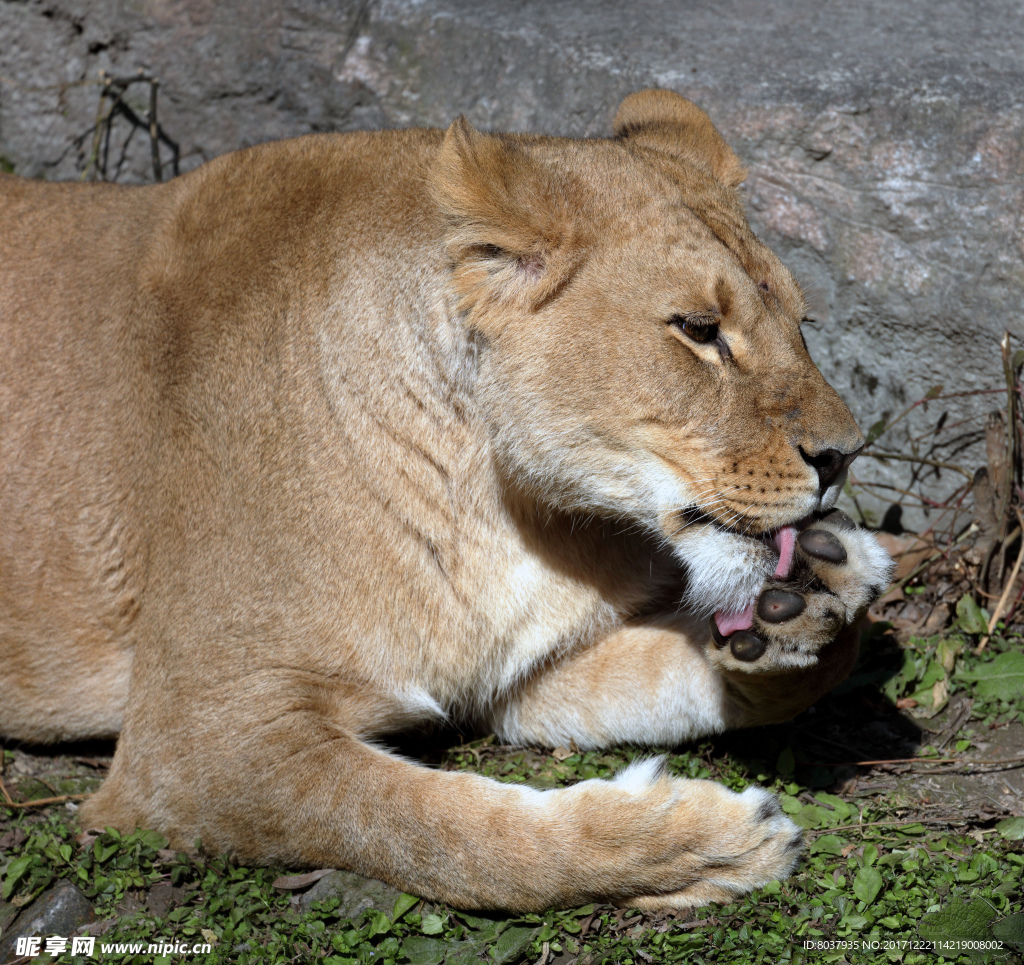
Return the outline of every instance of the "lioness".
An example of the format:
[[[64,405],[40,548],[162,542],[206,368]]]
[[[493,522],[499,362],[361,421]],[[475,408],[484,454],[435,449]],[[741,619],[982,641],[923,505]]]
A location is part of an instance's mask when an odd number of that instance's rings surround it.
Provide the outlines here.
[[[811,362],[799,331],[805,303],[791,275],[748,228],[737,192],[745,171],[702,111],[675,93],[648,90],[625,99],[607,141],[481,134],[460,118],[447,129],[309,136],[229,154],[167,184],[143,188],[0,180],[0,732],[14,740],[55,741],[121,733],[109,779],[81,811],[82,826],[156,827],[180,848],[198,839],[250,862],[345,867],[466,908],[539,909],[600,899],[674,908],[726,899],[791,872],[802,838],[769,793],[665,776],[656,760],[633,765],[616,778],[548,792],[419,767],[379,746],[381,736],[421,723],[470,718],[510,741],[591,748],[626,742],[663,745],[795,715],[847,674],[857,652],[853,622],[886,582],[890,563],[875,541],[831,508],[863,439],[846,407]]]

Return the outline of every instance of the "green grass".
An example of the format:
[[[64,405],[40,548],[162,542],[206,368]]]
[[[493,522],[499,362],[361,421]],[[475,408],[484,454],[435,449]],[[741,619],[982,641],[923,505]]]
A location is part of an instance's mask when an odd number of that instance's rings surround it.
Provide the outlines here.
[[[447,965],[482,961],[536,963],[546,948],[549,961],[648,965],[652,962],[941,962],[1012,961],[1024,946],[1022,820],[930,807],[903,790],[870,793],[870,782],[885,772],[848,763],[877,750],[858,736],[866,723],[894,728],[932,758],[928,733],[892,709],[891,701],[921,698],[913,712],[930,725],[947,697],[962,691],[974,697],[973,713],[941,756],[965,750],[991,727],[1022,716],[1024,681],[1015,675],[1023,641],[997,639],[979,655],[963,636],[913,641],[903,649],[878,636],[851,682],[806,717],[788,725],[740,733],[667,754],[669,770],[680,776],[714,778],[737,790],[756,782],[775,790],[790,817],[807,830],[808,850],[796,874],[726,906],[711,906],[684,914],[648,914],[604,906],[520,916],[468,914],[402,896],[386,911],[367,911],[354,920],[340,917],[336,898],[302,912],[272,882],[284,869],[241,868],[222,856],[171,854],[161,836],[144,830],[125,837],[109,830],[80,848],[73,817],[60,805],[35,813],[0,811],[0,832],[21,827],[29,837],[0,863],[3,898],[24,906],[58,878],[72,879],[94,903],[100,918],[120,917],[98,943],[210,941],[212,952],[193,956],[120,955],[120,962],[301,962]],[[550,787],[613,774],[640,752],[633,748],[607,753],[544,752],[500,747],[487,738],[442,751],[440,766],[478,771],[503,780]],[[160,920],[140,909],[146,892],[159,881],[180,888],[181,904]],[[926,940],[989,941],[1002,939],[1004,950],[984,957],[946,945],[944,953],[912,947]],[[841,947],[854,941],[879,943],[868,950]],[[869,794],[858,793],[854,778],[868,781]],[[829,950],[803,947],[813,941],[833,943]]]

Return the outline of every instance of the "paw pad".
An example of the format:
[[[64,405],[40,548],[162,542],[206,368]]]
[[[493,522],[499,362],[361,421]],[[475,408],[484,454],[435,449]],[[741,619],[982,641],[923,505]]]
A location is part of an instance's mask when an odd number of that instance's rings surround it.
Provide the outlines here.
[[[738,660],[744,662],[752,662],[757,660],[764,654],[769,644],[760,637],[748,630],[740,630],[733,634],[729,639],[731,654]]]
[[[789,620],[801,614],[806,606],[806,601],[800,594],[778,589],[770,589],[763,592],[757,602],[756,613],[765,623],[776,624]]]
[[[833,509],[822,518],[822,522],[827,522],[833,525],[838,529],[846,531],[853,531],[859,528],[851,517],[844,512],[838,509]]]
[[[810,556],[836,564],[846,563],[847,558],[847,552],[842,542],[833,534],[827,531],[818,529],[808,529],[798,535],[797,541],[801,549]]]

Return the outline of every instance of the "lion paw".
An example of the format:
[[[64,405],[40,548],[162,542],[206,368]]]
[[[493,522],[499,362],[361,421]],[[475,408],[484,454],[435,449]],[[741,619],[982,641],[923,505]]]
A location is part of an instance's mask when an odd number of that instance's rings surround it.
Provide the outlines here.
[[[708,654],[719,668],[757,673],[814,666],[818,652],[847,626],[855,622],[887,586],[893,566],[890,558],[870,533],[861,529],[844,513],[835,509],[796,534],[792,563],[784,577],[770,577],[751,610],[723,622],[716,615],[711,621],[713,645]]]
[[[708,798],[709,811],[722,821],[723,826],[703,847],[703,861],[689,873],[693,880],[683,888],[658,894],[636,896],[628,902],[632,906],[650,910],[669,908],[684,909],[712,903],[728,903],[753,889],[792,874],[804,846],[803,831],[784,815],[777,798],[761,788],[751,787],[738,794],[718,785],[700,789],[703,797]],[[695,788],[708,782],[696,782],[688,786]]]

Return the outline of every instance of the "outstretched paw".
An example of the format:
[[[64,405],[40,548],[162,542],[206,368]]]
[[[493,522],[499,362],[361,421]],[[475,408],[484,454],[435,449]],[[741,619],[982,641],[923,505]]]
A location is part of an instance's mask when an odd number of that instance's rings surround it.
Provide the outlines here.
[[[743,613],[728,615],[716,614],[711,621],[713,645],[709,652],[714,663],[725,669],[756,673],[814,666],[820,649],[861,616],[865,609],[884,591],[892,570],[893,562],[871,534],[861,529],[844,513],[835,509],[798,532],[789,527],[778,535],[780,559],[775,575],[769,579],[756,602]]]
[[[685,909],[713,903],[730,903],[750,890],[792,875],[804,845],[802,830],[784,815],[777,799],[761,788],[751,787],[739,794],[714,785],[700,795],[709,803],[708,812],[724,824],[711,841],[702,844],[703,865],[690,873],[691,882],[681,889],[634,897],[627,903],[646,910]]]

